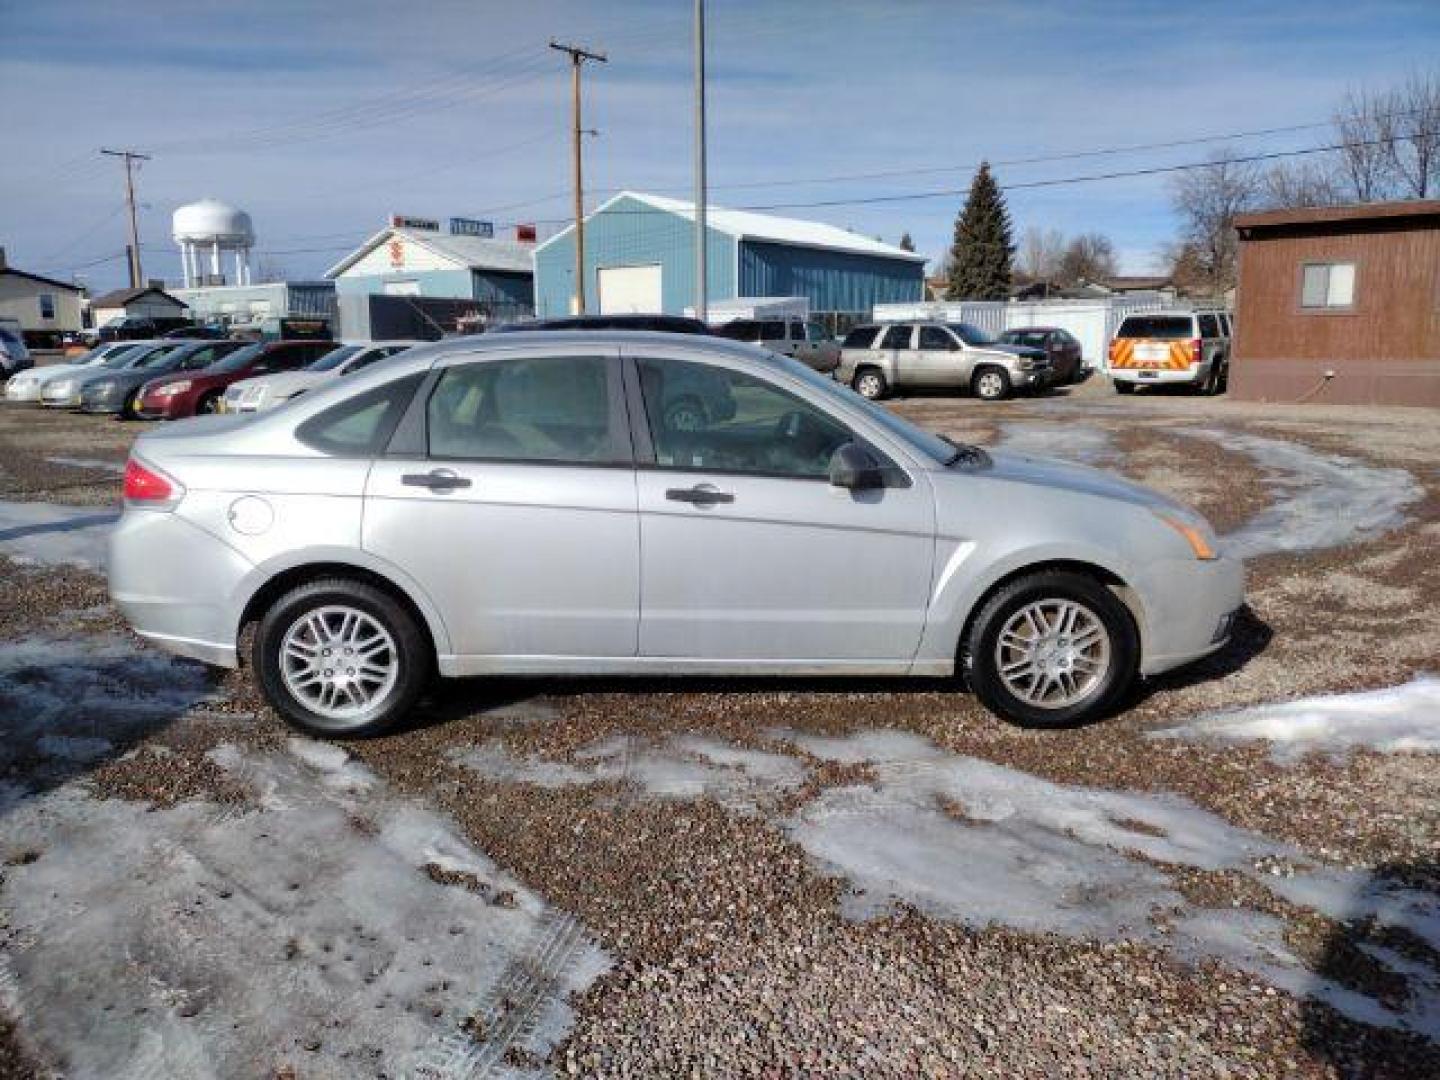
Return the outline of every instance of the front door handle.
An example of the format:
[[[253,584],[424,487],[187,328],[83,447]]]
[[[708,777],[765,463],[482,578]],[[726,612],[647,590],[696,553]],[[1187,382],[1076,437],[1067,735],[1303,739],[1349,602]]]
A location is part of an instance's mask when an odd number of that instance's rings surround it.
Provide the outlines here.
[[[685,489],[677,489],[673,488],[666,491],[666,499],[672,501],[686,502],[696,505],[711,505],[723,503],[734,503],[734,497],[733,493],[722,491],[710,484],[701,484],[694,487]]]
[[[442,468],[419,474],[403,474],[402,483],[407,486],[423,487],[433,491],[446,491],[469,487],[473,484],[470,479],[460,476],[452,470]]]

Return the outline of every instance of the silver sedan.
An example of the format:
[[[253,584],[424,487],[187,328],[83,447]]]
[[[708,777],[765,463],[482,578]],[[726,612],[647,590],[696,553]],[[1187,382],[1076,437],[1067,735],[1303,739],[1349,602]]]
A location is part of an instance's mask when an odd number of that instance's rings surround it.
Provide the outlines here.
[[[1136,679],[1186,663],[1222,647],[1244,596],[1242,565],[1218,554],[1212,529],[1193,511],[1152,491],[1094,469],[954,444],[921,430],[802,365],[744,345],[690,335],[606,331],[518,333],[425,346],[303,396],[284,409],[247,417],[205,417],[145,433],[136,443],[125,478],[126,509],[110,543],[110,593],[139,634],[174,652],[231,668],[247,662],[274,710],[303,730],[332,737],[371,734],[392,725],[415,706],[432,676],[537,674],[962,675],[987,707],[1016,723],[1050,728],[1088,721],[1121,706]]]

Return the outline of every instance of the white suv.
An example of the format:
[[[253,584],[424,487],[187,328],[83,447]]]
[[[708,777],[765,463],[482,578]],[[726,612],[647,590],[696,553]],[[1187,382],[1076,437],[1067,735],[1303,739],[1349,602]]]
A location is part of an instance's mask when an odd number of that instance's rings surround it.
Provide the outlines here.
[[[1207,310],[1203,311],[1164,311],[1130,315],[1122,321],[1109,347],[1109,372],[1117,393],[1127,394],[1144,385],[1184,385],[1206,394],[1221,394],[1227,386],[1231,345],[1230,317],[1228,311]]]

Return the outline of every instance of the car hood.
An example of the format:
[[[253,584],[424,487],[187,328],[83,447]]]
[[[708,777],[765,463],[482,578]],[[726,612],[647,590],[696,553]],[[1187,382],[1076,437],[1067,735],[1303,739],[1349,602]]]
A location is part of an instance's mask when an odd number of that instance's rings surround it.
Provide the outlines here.
[[[263,385],[270,393],[272,397],[283,397],[314,387],[332,373],[297,371],[248,378],[231,384],[231,389],[240,388],[247,390]]]
[[[1194,516],[1194,511],[1180,502],[1152,489],[1103,470],[1060,460],[1007,451],[988,451],[989,463],[965,471],[992,479],[1050,489],[1055,489],[1157,509],[1166,509]]]

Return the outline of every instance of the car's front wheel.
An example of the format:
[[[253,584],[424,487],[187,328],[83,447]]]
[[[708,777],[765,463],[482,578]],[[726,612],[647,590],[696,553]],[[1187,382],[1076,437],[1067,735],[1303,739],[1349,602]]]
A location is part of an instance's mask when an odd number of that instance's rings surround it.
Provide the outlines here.
[[[972,380],[971,388],[973,395],[983,400],[994,401],[1006,399],[1011,394],[1011,381],[1008,374],[1003,368],[988,366],[978,370]]]
[[[384,731],[405,716],[417,701],[428,680],[432,659],[425,637],[412,614],[385,591],[359,581],[340,578],[320,580],[301,585],[282,596],[263,616],[254,639],[252,661],[264,699],[288,722],[306,733],[326,738],[370,736]]]
[[[880,400],[888,394],[889,384],[883,372],[873,367],[866,367],[860,369],[855,375],[852,382],[852,388],[861,396],[869,400]]]
[[[986,602],[974,621],[966,647],[967,674],[972,689],[983,704],[1003,718],[1025,727],[1052,728],[1070,726],[1100,718],[1128,692],[1138,674],[1139,640],[1133,617],[1121,600],[1100,581],[1069,571],[1042,571],[1022,577],[1004,586]]]

